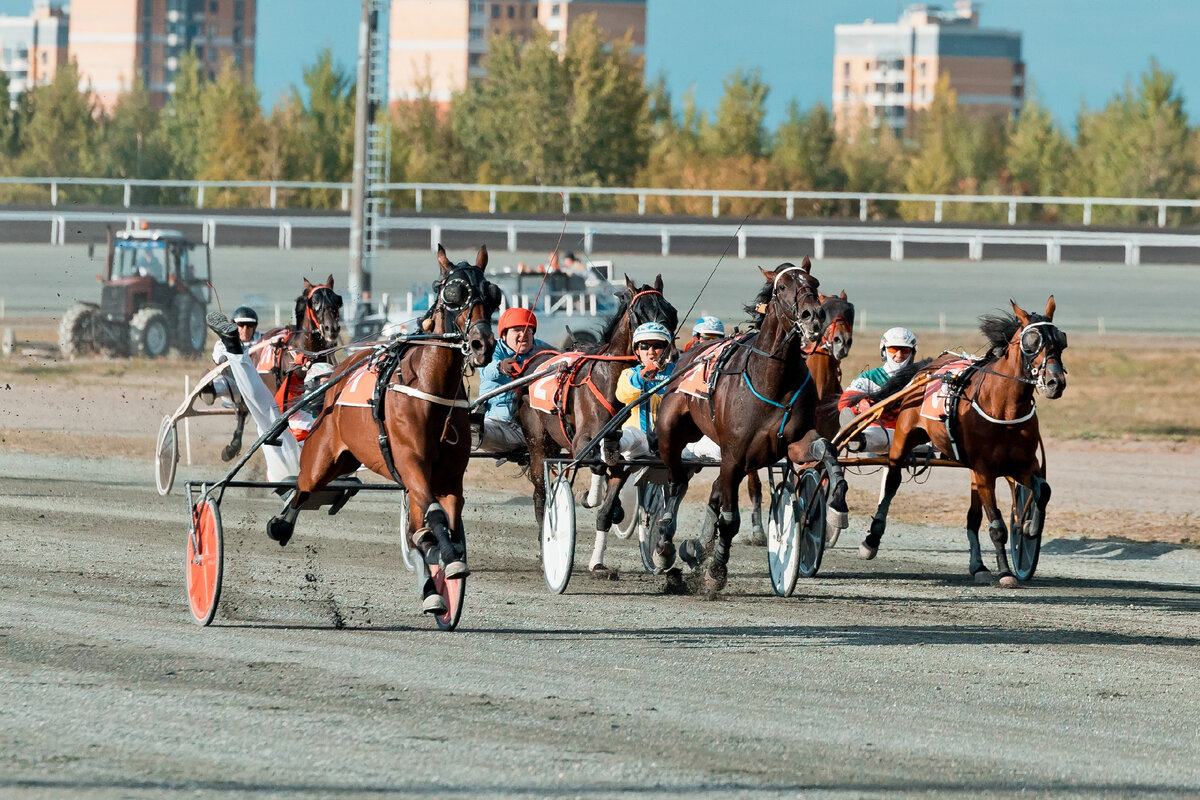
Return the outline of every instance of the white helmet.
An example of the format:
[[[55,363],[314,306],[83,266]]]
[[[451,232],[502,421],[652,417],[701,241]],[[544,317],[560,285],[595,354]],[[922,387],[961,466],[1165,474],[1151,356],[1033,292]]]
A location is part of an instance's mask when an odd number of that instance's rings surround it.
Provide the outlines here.
[[[334,371],[333,365],[323,362],[318,362],[311,365],[308,369],[305,380],[305,386],[308,391],[315,388],[330,377]]]
[[[643,341],[659,341],[670,343],[672,339],[671,333],[667,327],[661,323],[657,322],[647,322],[638,326],[633,335],[633,342],[635,345]]]
[[[692,330],[693,335],[698,336],[710,335],[725,336],[725,328],[723,323],[719,318],[713,317],[705,316],[698,319]]]
[[[880,338],[880,356],[886,364],[889,360],[885,351],[890,347],[904,347],[912,349],[910,358],[917,355],[917,337],[906,327],[889,327]]]

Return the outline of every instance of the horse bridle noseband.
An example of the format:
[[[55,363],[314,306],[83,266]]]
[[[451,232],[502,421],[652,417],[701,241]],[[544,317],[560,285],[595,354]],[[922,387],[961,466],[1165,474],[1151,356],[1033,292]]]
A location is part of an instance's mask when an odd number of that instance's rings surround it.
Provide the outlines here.
[[[332,291],[332,287],[326,285],[310,286],[306,294],[306,318],[313,326],[314,330],[324,338],[321,323],[316,314],[317,309],[323,311],[329,306],[336,310],[341,306],[341,297]],[[335,301],[327,301],[324,295],[316,294],[322,290],[329,293]],[[340,317],[339,319],[339,330],[340,328]]]
[[[477,330],[481,333],[490,332],[490,312],[485,318],[469,324],[464,332],[459,326],[457,319],[464,311],[470,313],[477,305],[484,304],[486,309],[488,300],[482,268],[471,265],[458,265],[446,277],[436,283],[437,301],[434,308],[430,310],[430,316],[440,307],[443,314],[443,330],[461,335],[465,353],[468,346],[467,342],[471,334]]]
[[[797,293],[798,300],[789,307],[779,296],[778,288],[779,280],[786,274],[793,271],[801,272],[806,278],[811,276],[802,267],[792,266],[778,272],[775,277],[771,297],[771,303],[780,309],[780,316],[789,320],[791,329],[784,342],[796,333],[804,334],[801,324],[800,315],[800,305],[807,298],[817,298],[817,294],[813,286],[806,280],[800,281],[803,290]]]

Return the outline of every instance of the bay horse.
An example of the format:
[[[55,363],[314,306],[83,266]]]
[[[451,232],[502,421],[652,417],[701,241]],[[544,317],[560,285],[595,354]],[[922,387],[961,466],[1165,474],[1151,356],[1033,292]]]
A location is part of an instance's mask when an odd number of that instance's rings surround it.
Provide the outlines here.
[[[766,282],[747,310],[754,315],[757,331],[723,341],[737,350],[723,363],[707,400],[681,391],[667,391],[660,406],[657,427],[659,452],[670,472],[665,511],[659,523],[659,540],[654,553],[655,566],[665,570],[674,563],[676,551],[673,541],[679,505],[686,490],[687,474],[681,458],[684,447],[706,434],[720,446],[723,460],[709,499],[709,509],[717,516],[715,541],[703,576],[709,591],[720,591],[726,583],[730,545],[740,526],[737,489],[745,476],[786,456],[795,463],[823,460],[831,475],[831,519],[844,520],[846,484],[834,453],[817,430],[817,389],[803,355],[805,345],[818,339],[826,318],[817,290],[820,282],[810,274],[811,264],[807,256],[799,267],[786,262],[773,271],[760,270]],[[721,342],[715,341],[687,352],[676,368],[676,375]]]
[[[469,460],[470,440],[464,370],[488,364],[496,343],[489,320],[500,304],[500,289],[483,277],[488,258],[486,246],[479,249],[474,266],[466,262],[452,263],[440,245],[436,257],[443,277],[435,284],[436,300],[420,324],[423,333],[402,337],[349,358],[331,379],[321,412],[302,449],[297,487],[281,513],[268,522],[268,536],[284,545],[291,536],[298,513],[310,495],[362,465],[408,489],[410,529],[403,533],[424,556],[436,547],[444,562],[446,579],[467,576],[462,520],[463,478]],[[429,580],[423,590],[423,612],[442,613],[434,586]]]
[[[904,368],[880,389],[879,398],[898,392],[920,375],[933,377],[928,389],[904,396],[901,400],[881,499],[859,552],[863,559],[875,558],[884,532],[889,505],[900,484],[901,464],[916,446],[930,441],[939,452],[959,461],[970,469],[971,489],[966,528],[970,547],[970,571],[979,583],[992,578],[982,560],[978,535],[983,512],[989,519],[989,535],[996,551],[1000,585],[1010,589],[1020,585],[1010,568],[1005,549],[1008,531],[996,502],[994,485],[997,477],[1008,477],[1031,489],[1034,475],[1044,482],[1046,468],[1037,460],[1041,441],[1034,394],[1036,389],[1048,399],[1059,398],[1066,387],[1066,372],[1061,359],[1068,342],[1064,333],[1052,323],[1056,305],[1051,295],[1042,314],[1027,312],[1009,300],[1014,313],[983,316],[979,327],[990,347],[985,358],[964,363],[961,356],[947,355]],[[1048,484],[1043,486],[1037,501],[1043,513],[1050,494]]]
[[[626,286],[618,293],[619,305],[599,334],[598,344],[574,354],[561,380],[553,414],[535,409],[530,402],[528,386],[516,390],[518,414],[528,444],[530,460],[529,477],[533,484],[536,520],[540,526],[544,510],[546,492],[543,460],[560,455],[564,450],[573,456],[595,437],[621,406],[615,395],[619,377],[623,370],[636,364],[632,339],[637,326],[647,322],[660,322],[673,331],[678,327],[678,311],[664,296],[662,276],[657,275],[653,284],[638,287],[626,276]],[[634,513],[635,509],[619,509],[619,492],[629,473],[628,469],[612,466],[616,459],[616,445],[621,435],[618,428],[601,443],[601,457],[611,468],[593,467],[594,480],[601,480],[608,473],[604,494],[597,513],[596,530],[597,541],[604,541],[619,513]],[[531,375],[561,354],[537,354],[526,361],[521,371]]]
[[[811,345],[805,356],[810,373],[817,388],[818,403],[816,428],[823,438],[831,440],[840,428],[836,403],[842,392],[841,361],[848,356],[853,342],[854,308],[844,290],[838,295],[819,295],[825,320],[819,340]],[[762,522],[762,483],[756,470],[747,475],[747,491],[751,505],[751,533],[749,544],[756,546],[765,546],[768,540]],[[711,517],[704,526],[706,530],[715,529],[716,513],[711,507],[708,512]]]
[[[337,363],[332,353],[338,344],[341,326],[340,315],[343,303],[341,296],[334,291],[334,278],[330,274],[324,284],[316,285],[304,278],[304,290],[295,300],[294,325],[268,330],[262,334],[262,341],[269,343],[260,349],[257,369],[272,392],[278,392],[282,385],[283,405],[297,396],[303,385],[308,364],[316,362]],[[223,448],[221,458],[225,461],[232,461],[241,450],[245,422],[249,412],[240,398],[235,395],[235,429],[228,445]]]

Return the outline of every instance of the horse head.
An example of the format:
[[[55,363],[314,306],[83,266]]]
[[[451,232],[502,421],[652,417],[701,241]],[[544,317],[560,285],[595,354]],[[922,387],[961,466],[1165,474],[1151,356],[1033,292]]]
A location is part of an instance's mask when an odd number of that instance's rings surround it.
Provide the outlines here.
[[[306,331],[318,336],[324,341],[325,347],[336,346],[340,333],[340,314],[343,302],[341,296],[334,291],[334,279],[331,274],[323,285],[315,285],[304,278],[304,291],[296,300],[295,318],[297,331]]]
[[[1022,367],[1025,377],[1035,382],[1035,386],[1047,399],[1055,399],[1061,396],[1066,387],[1066,371],[1062,361],[1062,351],[1067,348],[1067,335],[1052,323],[1056,305],[1054,297],[1050,295],[1043,315],[1026,312],[1010,299],[1010,303],[1020,327],[1013,335],[1010,342],[1018,347],[1021,355]]]
[[[818,280],[810,274],[811,263],[807,255],[798,267],[786,261],[773,271],[760,270],[767,282],[760,294],[754,310],[764,318],[774,316],[800,334],[802,340],[807,343],[818,341],[825,323],[826,313],[821,305]]]
[[[483,276],[489,257],[485,246],[480,246],[474,266],[464,261],[456,264],[449,260],[443,247],[439,243],[437,257],[443,276],[435,284],[437,299],[430,313],[435,331],[439,333],[459,332],[464,336],[471,363],[479,368],[489,363],[496,345],[496,340],[491,327],[491,317],[499,307],[502,295],[498,287]]]
[[[847,357],[852,346],[854,318],[854,305],[848,301],[844,290],[838,295],[820,295],[821,305],[826,315],[826,321],[821,336],[821,342],[832,358],[841,361]]]
[[[616,313],[609,319],[600,336],[601,341],[606,344],[612,353],[632,354],[632,334],[640,324],[651,322],[659,322],[674,332],[678,325],[678,313],[674,306],[664,298],[662,275],[658,274],[653,284],[638,287],[626,274],[624,288],[617,293],[620,304]]]

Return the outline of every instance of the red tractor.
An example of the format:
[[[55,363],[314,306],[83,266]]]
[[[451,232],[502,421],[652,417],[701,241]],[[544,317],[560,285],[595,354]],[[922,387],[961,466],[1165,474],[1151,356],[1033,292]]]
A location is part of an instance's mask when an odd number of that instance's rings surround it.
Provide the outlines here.
[[[109,235],[105,274],[100,276],[102,291],[100,304],[79,302],[66,313],[60,322],[59,339],[62,354],[67,357],[99,352],[115,356],[161,357],[172,347],[185,356],[196,356],[204,347],[207,335],[205,316],[212,291],[209,282],[209,250],[205,246],[202,259],[192,257],[199,245],[188,242],[178,230],[124,230]]]

